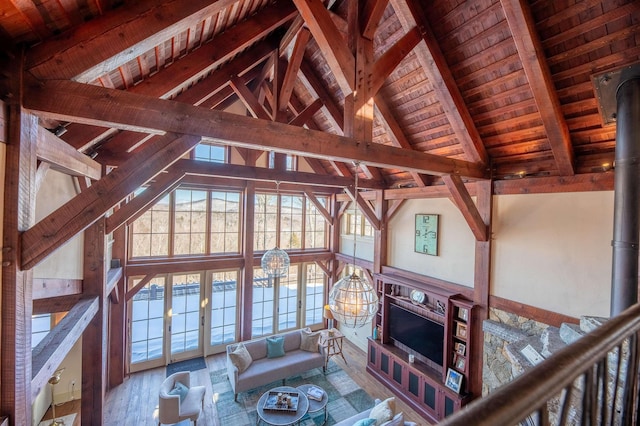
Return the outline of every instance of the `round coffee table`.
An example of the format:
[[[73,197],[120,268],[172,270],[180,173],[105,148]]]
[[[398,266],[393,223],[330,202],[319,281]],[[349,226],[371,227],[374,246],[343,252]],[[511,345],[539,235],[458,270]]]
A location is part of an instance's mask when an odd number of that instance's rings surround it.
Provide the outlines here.
[[[309,404],[308,413],[314,413],[324,409],[324,419],[323,426],[327,421],[327,410],[328,396],[325,390],[319,386],[312,384],[305,384],[297,387],[297,389],[303,394],[307,395],[308,390],[313,387],[320,389],[323,393],[322,399],[319,401],[315,400],[312,398],[307,397]]]
[[[269,390],[262,395],[257,403],[257,424],[259,424],[261,420],[269,425],[276,426],[284,426],[293,424],[297,422],[308,412],[309,406],[309,401],[306,396],[306,392],[302,392],[294,387],[286,386],[281,386]],[[299,394],[297,410],[295,412],[291,411],[282,412],[273,410],[265,410],[264,407],[266,400],[271,392],[294,392]]]

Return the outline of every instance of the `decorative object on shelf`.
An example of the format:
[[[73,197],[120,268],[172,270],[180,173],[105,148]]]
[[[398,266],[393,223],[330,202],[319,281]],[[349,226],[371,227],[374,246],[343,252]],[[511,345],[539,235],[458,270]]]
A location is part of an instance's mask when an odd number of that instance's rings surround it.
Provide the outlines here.
[[[415,214],[415,244],[414,248],[415,252],[438,256],[438,223],[439,215],[435,214]]]
[[[341,325],[351,328],[359,328],[370,322],[374,317],[378,310],[378,296],[375,290],[368,281],[364,277],[360,277],[355,271],[356,245],[356,235],[354,232],[353,255],[353,266],[354,270],[350,276],[345,276],[336,283],[331,290],[329,296],[329,305],[334,317]],[[358,189],[358,170],[359,163],[356,162],[354,194],[354,202],[357,209]]]
[[[378,326],[374,327],[373,331],[373,335],[372,336],[374,340],[378,340],[378,327],[376,327]]]
[[[456,337],[466,339],[467,335],[467,328],[465,324],[460,323],[456,323]]]
[[[461,355],[464,356],[465,356],[466,350],[466,346],[465,344],[460,342],[456,342],[454,346],[454,349],[456,353]]]
[[[462,374],[453,369],[449,368],[447,372],[446,380],[445,385],[457,393],[460,393],[461,386],[463,378]]]
[[[286,252],[278,247],[278,243],[276,241],[276,247],[265,252],[261,260],[261,266],[264,272],[270,277],[283,277],[287,276],[290,263],[290,258]],[[277,203],[279,203],[279,181],[276,181],[276,195]],[[279,239],[279,233],[275,234],[278,241]]]
[[[410,298],[413,304],[421,304],[425,303],[426,297],[425,293],[422,292],[417,290],[412,290],[410,294]]]
[[[441,301],[437,300],[436,301],[436,313],[440,315],[445,315],[445,306]]]
[[[51,404],[52,410],[53,420],[50,426],[65,426],[63,419],[57,420],[55,411],[54,388],[59,383],[61,379],[61,375],[65,368],[61,368],[56,370],[54,374],[48,379],[48,383],[51,384],[51,396],[52,400]]]
[[[413,364],[415,361],[415,356],[413,354],[409,354],[408,357],[408,361]]]
[[[456,355],[455,358],[455,367],[460,371],[464,371],[466,362],[465,358],[459,355]]]
[[[334,317],[332,313],[329,305],[328,304],[324,306],[323,313],[323,318],[327,319],[328,321],[328,329],[330,329],[334,328]]]
[[[464,308],[459,308],[458,311],[458,318],[464,321],[468,321],[468,310]]]

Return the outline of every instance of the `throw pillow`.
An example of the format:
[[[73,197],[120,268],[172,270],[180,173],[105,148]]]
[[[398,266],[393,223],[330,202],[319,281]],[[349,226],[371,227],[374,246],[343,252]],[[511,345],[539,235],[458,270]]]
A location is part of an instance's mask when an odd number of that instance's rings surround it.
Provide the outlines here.
[[[237,368],[240,373],[244,372],[251,364],[253,360],[250,354],[244,345],[241,342],[230,354],[229,352],[229,357],[233,365]]]
[[[266,342],[267,340],[267,358],[274,358],[281,357],[285,355],[284,346],[284,337],[280,336],[275,336],[273,337],[267,337]]]
[[[395,409],[395,397],[390,397],[373,407],[369,415],[370,419],[371,418],[377,419],[375,425],[379,426],[393,418]]]
[[[318,352],[318,344],[320,333],[318,332],[312,332],[307,329],[301,329],[301,340],[300,349],[305,351],[312,352]]]
[[[403,413],[401,412],[395,415],[392,419],[382,424],[382,426],[404,426],[404,422]]]
[[[354,422],[353,426],[371,426],[375,425],[376,421],[376,419],[370,418],[359,419],[355,424]]]
[[[170,396],[171,395],[179,395],[180,403],[182,403],[186,397],[188,392],[188,390],[187,386],[182,383],[178,381],[179,382],[175,382],[174,388],[169,391]]]

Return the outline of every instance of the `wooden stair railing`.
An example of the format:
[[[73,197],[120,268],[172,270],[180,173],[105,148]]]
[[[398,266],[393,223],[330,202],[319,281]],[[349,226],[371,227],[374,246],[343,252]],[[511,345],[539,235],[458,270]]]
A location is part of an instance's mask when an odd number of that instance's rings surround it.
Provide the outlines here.
[[[472,426],[557,425],[573,424],[588,425],[638,425],[639,397],[638,363],[639,359],[640,304],[636,304],[573,343],[567,346],[486,397],[474,401],[458,412],[443,420],[439,425],[454,426]],[[554,405],[557,409],[549,410],[548,406]]]

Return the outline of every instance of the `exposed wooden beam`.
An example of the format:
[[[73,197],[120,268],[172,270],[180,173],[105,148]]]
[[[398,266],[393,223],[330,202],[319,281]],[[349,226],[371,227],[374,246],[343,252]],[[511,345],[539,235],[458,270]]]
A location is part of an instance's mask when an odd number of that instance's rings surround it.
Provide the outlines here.
[[[330,277],[331,273],[331,272],[328,266],[323,263],[323,262],[316,260],[314,263],[322,270],[325,275],[325,276]]]
[[[303,126],[311,119],[313,115],[321,109],[325,105],[321,99],[316,99],[316,100],[291,120],[289,122],[290,125],[299,126]]]
[[[176,168],[189,175],[214,176],[224,178],[234,179],[238,178],[251,180],[287,182],[296,185],[309,185],[339,187],[346,187],[353,184],[353,180],[348,178],[324,175],[318,175],[314,173],[288,171],[284,170],[282,171],[261,167],[253,167],[229,164],[214,163],[192,160],[186,160],[182,159],[175,163]],[[383,183],[378,181],[373,181],[368,180],[360,180],[360,188],[379,189],[383,188]]]
[[[108,124],[116,127],[145,129],[151,132],[170,132],[199,135],[206,139],[230,145],[258,149],[270,149],[279,152],[338,161],[358,161],[367,165],[385,168],[392,168],[429,174],[440,175],[453,173],[472,178],[484,178],[488,172],[483,165],[454,159],[372,143],[362,143],[353,139],[269,121],[250,118],[220,111],[208,110],[175,102],[137,95],[126,92],[68,81],[46,81],[27,85],[26,95],[24,99],[25,106],[44,115],[99,124]],[[85,107],[92,104],[91,110]]]
[[[311,190],[306,189],[305,194],[307,197],[314,205],[322,215],[325,219],[329,225],[333,225],[333,218],[327,209],[323,206],[315,195]]]
[[[127,290],[125,299],[128,301],[132,298],[157,275],[153,274],[148,274],[143,277],[135,286]]]
[[[75,176],[85,176],[95,180],[100,179],[102,172],[101,164],[95,161],[86,155],[79,152],[75,149],[46,129],[39,127],[38,142],[36,153],[39,160],[50,164],[53,169]]]
[[[66,296],[68,295],[82,293],[82,280],[76,279],[63,279],[55,278],[51,279],[41,278],[35,278],[33,281],[33,300],[56,297]]]
[[[324,55],[331,70],[343,93],[348,94],[354,90],[355,86],[355,59],[323,4],[321,0],[293,0],[299,12]]]
[[[236,76],[232,76],[229,82],[235,93],[236,93],[253,117],[265,120],[269,120],[272,118],[257,98],[246,85],[244,80]]]
[[[113,268],[108,269],[107,273],[106,282],[106,287],[105,294],[111,295],[113,290],[117,290],[116,286],[118,282],[123,276],[123,267]]]
[[[118,68],[180,32],[202,21],[205,17],[213,15],[234,4],[236,0],[195,0],[188,2],[154,0],[134,3],[125,8],[118,8],[92,21],[66,36],[53,39],[32,48],[27,59],[27,69],[40,78],[65,79],[73,79],[83,82],[89,82],[95,80],[107,70]]]
[[[406,200],[392,200],[389,204],[386,215],[387,222],[389,222],[393,217],[399,210]]]
[[[294,86],[302,60],[303,60],[304,52],[311,35],[307,28],[301,28],[297,35],[293,49],[287,65],[282,86],[279,97],[278,108],[282,111],[286,110],[290,98],[293,92]]]
[[[139,213],[145,210],[158,199],[177,187],[185,174],[185,172],[173,167],[166,173],[162,174],[140,194],[138,195],[129,202],[121,207],[106,219],[106,234],[111,233]]]
[[[367,0],[364,5],[360,26],[362,35],[365,38],[372,40],[378,27],[380,21],[388,4],[389,0]]]
[[[33,315],[53,313],[67,312],[73,308],[84,296],[80,293],[68,295],[34,300],[33,303]]]
[[[360,211],[367,219],[372,226],[376,230],[380,230],[380,219],[376,215],[371,206],[364,198],[363,199],[361,195],[358,191],[357,198],[352,186],[345,189],[345,190],[351,197],[354,201],[355,200]]]
[[[300,79],[310,92],[323,101],[324,107],[327,118],[333,125],[335,133],[341,135],[343,134],[344,122],[344,118],[342,110],[327,91],[320,79],[315,73],[312,67],[307,60],[303,60],[300,70],[301,70]]]
[[[488,157],[483,142],[463,99],[455,80],[428,22],[423,4],[417,0],[391,0],[394,9],[403,26],[407,30],[417,25],[421,33],[426,48],[418,49],[417,56],[427,77],[432,84],[439,101],[449,122],[469,161],[488,164]]]
[[[501,0],[501,4],[526,75],[538,108],[560,174],[567,176],[575,174],[574,163],[574,154],[569,131],[551,75],[548,64],[544,61],[545,53],[536,29],[535,22],[529,5],[519,0]]]
[[[374,97],[384,84],[385,80],[395,69],[401,62],[421,41],[422,37],[417,27],[415,27],[409,31],[380,57],[373,66],[372,79],[370,83],[370,92]]]
[[[582,174],[564,177],[540,177],[506,180],[495,181],[493,190],[495,195],[516,194],[547,193],[573,192],[594,191],[612,191],[614,188],[614,172],[607,172],[605,173],[598,173]]]
[[[30,269],[71,238],[89,226],[128,195],[166,168],[191,149],[200,141],[200,137],[168,134],[132,157],[120,167],[116,169],[40,221],[21,235],[22,254],[21,259],[23,269]]]
[[[442,178],[450,192],[453,200],[467,222],[477,241],[487,241],[488,237],[487,226],[484,222],[478,210],[464,184],[464,183],[460,177],[456,175],[447,175],[442,177]]]
[[[35,399],[40,392],[82,334],[98,311],[99,302],[97,297],[94,297],[80,300],[67,314],[43,339],[33,350],[32,369],[32,374],[30,390],[31,398]]]

